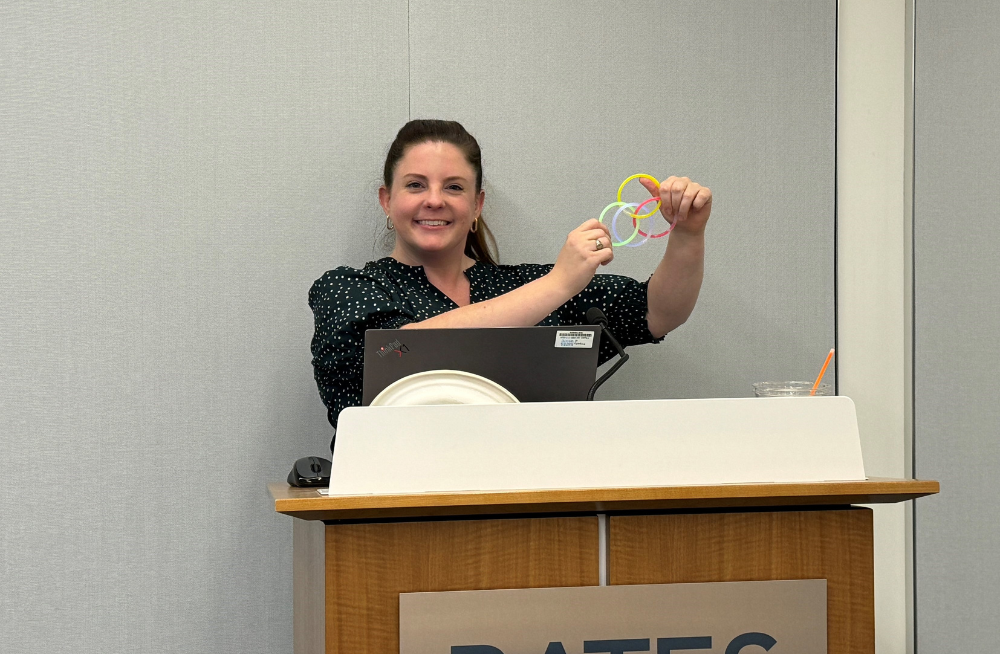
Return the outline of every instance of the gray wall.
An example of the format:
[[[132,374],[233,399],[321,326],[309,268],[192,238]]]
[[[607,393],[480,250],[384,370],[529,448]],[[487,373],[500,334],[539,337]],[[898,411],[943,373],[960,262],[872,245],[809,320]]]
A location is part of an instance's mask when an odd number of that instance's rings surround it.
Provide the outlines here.
[[[648,2],[644,3],[272,2],[5,3],[0,9],[0,405],[4,443],[0,460],[0,650],[14,652],[287,652],[291,650],[290,520],[274,514],[263,484],[283,478],[295,457],[324,451],[330,435],[308,363],[312,320],[304,300],[310,283],[328,268],[370,260],[382,220],[374,199],[382,156],[393,133],[411,115],[462,119],[484,142],[489,216],[497,231],[504,261],[552,261],[567,231],[605,205],[623,178],[633,172],[688,174],[713,187],[716,197],[703,296],[693,319],[661,346],[641,348],[603,397],[747,396],[752,380],[809,377],[833,341],[833,227],[835,3]],[[662,245],[621,252],[612,272],[646,276]]]
[[[488,185],[485,215],[498,236],[504,262],[553,261],[566,233],[613,201],[620,182],[633,173],[649,173],[660,179],[683,174],[711,187],[716,198],[707,238],[706,279],[693,319],[659,346],[646,346],[601,390],[601,399],[748,396],[752,382],[767,379],[812,379],[834,342],[834,173],[836,2],[599,2],[565,3],[411,0],[411,110],[414,116],[445,116],[465,123],[483,144]],[[613,265],[601,270],[646,279],[662,255],[664,245],[652,243],[639,248],[618,247]]]
[[[995,630],[1000,611],[1000,514],[997,485],[1000,474],[1000,406],[994,397],[1000,361],[1000,258],[997,254],[996,194],[1000,177],[1000,47],[1000,5],[990,0],[917,0],[915,9],[914,282],[914,431],[914,465],[916,477],[940,480],[942,493],[915,503],[917,646],[920,654],[995,650]]]
[[[329,430],[312,378],[308,347],[313,321],[304,298],[311,282],[335,262],[362,263],[372,242],[373,189],[388,134],[407,118],[406,3],[246,2],[225,3],[28,3],[0,8],[2,158],[0,163],[0,406],[4,441],[0,466],[0,650],[7,652],[288,652],[291,644],[290,519],[274,514],[264,483],[284,478],[296,456],[325,451]]]

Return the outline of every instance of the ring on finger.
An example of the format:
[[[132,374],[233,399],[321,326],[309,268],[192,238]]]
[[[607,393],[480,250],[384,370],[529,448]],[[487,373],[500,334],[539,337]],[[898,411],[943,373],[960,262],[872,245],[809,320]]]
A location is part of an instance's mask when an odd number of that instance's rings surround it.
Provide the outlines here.
[[[595,249],[595,251],[599,251],[603,249],[605,247],[601,239],[599,239],[601,238],[595,239],[596,244]]]

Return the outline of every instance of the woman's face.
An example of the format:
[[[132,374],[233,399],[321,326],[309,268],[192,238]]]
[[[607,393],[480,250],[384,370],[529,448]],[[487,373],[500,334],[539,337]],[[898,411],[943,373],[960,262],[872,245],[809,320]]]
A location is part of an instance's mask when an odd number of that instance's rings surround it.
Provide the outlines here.
[[[467,235],[481,211],[485,193],[475,189],[476,173],[457,146],[443,142],[425,142],[410,147],[396,166],[391,189],[379,188],[380,203],[394,225],[397,242],[392,256],[409,263],[421,263],[425,257],[462,256]]]

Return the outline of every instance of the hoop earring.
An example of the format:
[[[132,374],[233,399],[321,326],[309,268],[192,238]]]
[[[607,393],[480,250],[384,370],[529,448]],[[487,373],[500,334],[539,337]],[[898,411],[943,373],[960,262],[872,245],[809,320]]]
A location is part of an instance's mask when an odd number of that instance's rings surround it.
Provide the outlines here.
[[[386,229],[390,231],[394,230],[394,226],[390,219],[389,215],[387,213],[386,218]]]
[[[478,229],[479,219],[479,217],[477,216],[470,231],[472,232],[470,233],[476,233]]]

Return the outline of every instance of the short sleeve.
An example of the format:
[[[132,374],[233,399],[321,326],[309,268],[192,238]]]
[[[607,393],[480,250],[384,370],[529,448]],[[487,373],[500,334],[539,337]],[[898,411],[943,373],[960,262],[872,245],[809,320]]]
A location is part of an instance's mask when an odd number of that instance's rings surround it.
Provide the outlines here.
[[[314,373],[320,395],[327,408],[330,423],[334,426],[343,407],[361,405],[364,343],[364,334],[367,329],[397,329],[416,319],[405,307],[398,291],[390,281],[353,268],[341,267],[328,272],[314,283],[309,293],[309,305],[314,314],[315,330],[311,345]]]
[[[600,308],[608,319],[608,328],[623,347],[642,344],[660,342],[663,337],[657,338],[649,331],[647,319],[648,307],[647,293],[648,281],[640,282],[627,276],[602,274],[595,276],[585,289],[560,308],[560,319],[563,324],[587,324],[586,311],[592,307]],[[602,363],[613,358],[615,352],[610,343],[602,339],[599,361]]]

